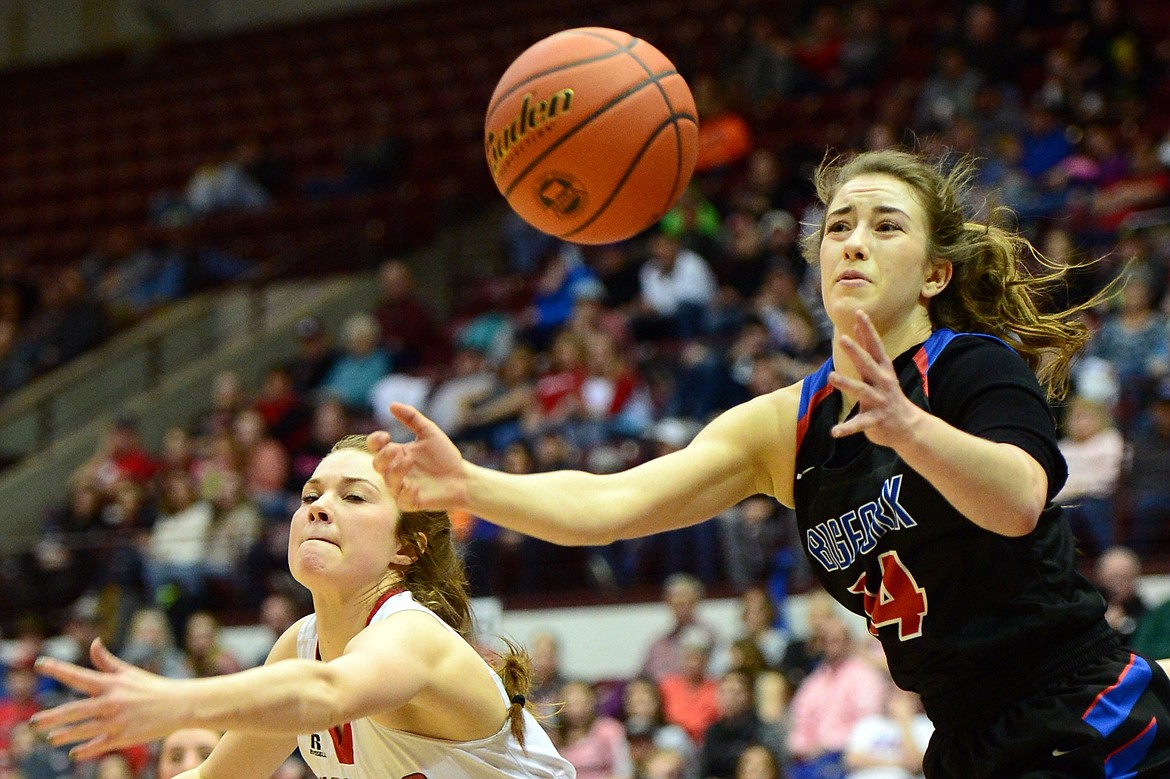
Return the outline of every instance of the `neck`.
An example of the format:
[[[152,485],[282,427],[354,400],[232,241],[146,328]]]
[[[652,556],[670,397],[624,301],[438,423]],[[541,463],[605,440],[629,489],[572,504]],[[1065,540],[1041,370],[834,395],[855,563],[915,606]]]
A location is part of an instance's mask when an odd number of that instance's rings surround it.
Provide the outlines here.
[[[373,611],[384,594],[393,590],[401,590],[402,582],[398,577],[389,575],[374,586],[354,591],[326,590],[313,590],[314,611],[316,615],[319,651],[322,659],[328,660],[340,656],[346,646],[368,623]]]

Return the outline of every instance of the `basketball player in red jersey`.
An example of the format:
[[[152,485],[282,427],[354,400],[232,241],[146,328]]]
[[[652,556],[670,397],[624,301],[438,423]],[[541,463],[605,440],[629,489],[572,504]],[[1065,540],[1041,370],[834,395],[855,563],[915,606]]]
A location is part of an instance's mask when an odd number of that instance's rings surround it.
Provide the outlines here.
[[[313,595],[314,611],[280,636],[263,667],[197,680],[172,680],[149,673],[117,659],[97,640],[91,650],[95,671],[45,657],[37,670],[85,694],[86,698],[39,713],[31,723],[55,745],[80,742],[70,753],[82,760],[131,744],[154,740],[183,726],[227,731],[203,764],[178,775],[179,779],[268,779],[294,748],[321,779],[479,779],[572,779],[576,771],[557,753],[542,728],[525,709],[528,663],[512,651],[497,674],[464,638],[471,628],[466,580],[452,544],[449,518],[442,512],[400,512],[361,435],[340,440],[307,482],[290,528],[289,570]]]

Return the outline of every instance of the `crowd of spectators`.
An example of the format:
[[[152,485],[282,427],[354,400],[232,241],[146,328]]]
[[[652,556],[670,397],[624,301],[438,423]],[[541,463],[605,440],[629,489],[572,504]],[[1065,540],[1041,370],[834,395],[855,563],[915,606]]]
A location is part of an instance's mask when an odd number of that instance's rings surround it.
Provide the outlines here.
[[[573,467],[608,472],[682,446],[721,409],[795,381],[828,355],[829,327],[819,304],[817,273],[799,255],[802,232],[818,222],[806,176],[828,144],[842,151],[912,142],[942,154],[972,153],[980,159],[978,211],[1004,204],[1050,263],[1069,269],[1068,281],[1054,289],[1054,304],[1086,301],[1107,287],[1116,291],[1085,315],[1094,332],[1067,403],[1056,408],[1071,478],[1061,495],[1086,560],[1094,564],[1116,628],[1158,655],[1163,610],[1142,603],[1133,586],[1139,567],[1166,556],[1170,542],[1170,144],[1142,98],[1170,78],[1170,53],[1134,22],[1118,0],[1042,3],[1046,12],[1017,16],[1028,4],[972,3],[960,13],[938,12],[931,71],[920,81],[889,80],[901,44],[881,22],[879,3],[860,0],[847,13],[822,3],[794,28],[730,11],[719,29],[715,68],[681,60],[700,110],[700,159],[693,182],[674,209],[646,235],[621,244],[584,248],[554,240],[509,217],[500,228],[506,272],[458,293],[465,305],[445,320],[414,287],[407,263],[387,258],[378,269],[381,300],[331,333],[313,317],[297,322],[298,357],[270,367],[260,387],[249,387],[227,372],[214,382],[210,414],[175,421],[158,451],[142,444],[133,418],[119,418],[92,459],[70,478],[70,499],[51,513],[37,545],[0,568],[4,636],[78,658],[85,639],[99,632],[129,660],[167,674],[212,674],[256,663],[216,648],[216,619],[252,619],[270,609],[273,630],[306,608],[285,567],[287,522],[304,480],[341,434],[383,427],[405,436],[385,411],[388,398],[415,403],[452,434],[468,459],[518,473]],[[553,710],[546,721],[582,777],[914,777],[929,728],[914,698],[895,693],[870,644],[860,644],[828,604],[814,602],[807,635],[790,634],[782,616],[788,591],[809,586],[790,512],[770,501],[749,500],[708,524],[589,550],[556,547],[467,516],[453,517],[474,593],[516,602],[587,589],[617,594],[664,583],[676,626],[652,646],[640,676],[606,686],[567,677],[558,666],[555,636],[541,639],[535,700]],[[190,280],[248,272],[233,259],[189,248],[154,251],[117,232],[101,250],[38,288],[13,254],[0,257],[0,375],[8,389],[90,347],[105,328],[196,287]],[[27,655],[10,664],[0,710],[0,736],[15,764],[53,765],[52,749],[34,744],[18,723],[59,692],[38,688],[25,667]],[[364,185],[406,150],[376,136],[311,190],[321,198]],[[695,616],[703,585],[743,594],[743,635],[721,636]],[[158,219],[179,237],[198,212],[194,180],[180,203],[159,201]],[[793,134],[790,116],[823,117],[836,102],[857,112]],[[231,167],[238,174],[258,150],[238,149]]]

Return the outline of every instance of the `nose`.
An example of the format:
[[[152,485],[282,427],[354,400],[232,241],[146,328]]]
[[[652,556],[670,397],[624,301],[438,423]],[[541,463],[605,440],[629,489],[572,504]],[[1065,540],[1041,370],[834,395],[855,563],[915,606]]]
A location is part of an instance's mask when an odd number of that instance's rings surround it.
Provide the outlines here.
[[[860,222],[849,234],[843,244],[843,254],[846,259],[860,260],[865,259],[867,252],[867,247],[864,238],[865,233]]]
[[[317,498],[309,507],[308,518],[310,522],[322,522],[327,523],[331,521],[330,515],[321,498]]]

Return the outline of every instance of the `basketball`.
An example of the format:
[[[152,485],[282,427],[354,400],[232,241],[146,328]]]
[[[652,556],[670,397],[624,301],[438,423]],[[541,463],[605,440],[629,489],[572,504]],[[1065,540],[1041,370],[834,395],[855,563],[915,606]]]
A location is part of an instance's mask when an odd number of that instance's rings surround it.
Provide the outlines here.
[[[485,120],[485,152],[493,181],[517,214],[535,228],[564,240],[587,245],[626,240],[651,226],[673,206],[691,177],[697,156],[698,128],[696,107],[687,83],[663,54],[645,41],[615,29],[587,27],[557,32],[526,49],[504,72],[490,101]]]

